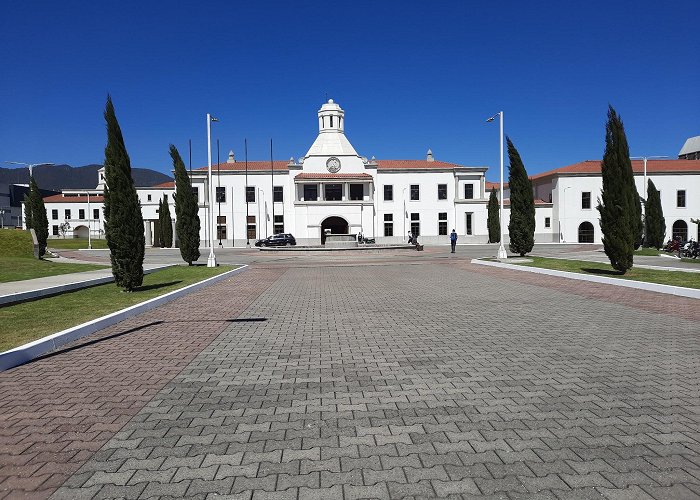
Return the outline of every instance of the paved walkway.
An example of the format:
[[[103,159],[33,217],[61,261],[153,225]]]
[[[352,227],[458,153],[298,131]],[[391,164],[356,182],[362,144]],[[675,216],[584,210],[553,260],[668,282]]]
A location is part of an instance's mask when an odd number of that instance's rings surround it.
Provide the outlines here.
[[[85,341],[64,352],[0,374],[0,498],[28,494],[34,498],[169,497],[209,498],[215,493],[237,498],[399,498],[403,497],[586,498],[700,498],[700,346],[698,301],[621,288],[473,266],[463,259],[409,258],[402,262],[256,266],[233,278],[104,331],[99,342]]]

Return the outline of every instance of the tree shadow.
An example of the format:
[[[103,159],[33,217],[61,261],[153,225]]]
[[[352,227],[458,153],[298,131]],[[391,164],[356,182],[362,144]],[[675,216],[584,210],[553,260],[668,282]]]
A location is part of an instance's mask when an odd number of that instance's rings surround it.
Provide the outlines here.
[[[154,290],[162,288],[176,285],[182,282],[182,280],[177,280],[179,281],[174,281],[149,285],[142,286],[134,288],[134,292],[141,292],[150,290]]]
[[[581,271],[592,274],[611,276],[621,276],[625,274],[621,272],[613,269],[588,268],[581,268]]]

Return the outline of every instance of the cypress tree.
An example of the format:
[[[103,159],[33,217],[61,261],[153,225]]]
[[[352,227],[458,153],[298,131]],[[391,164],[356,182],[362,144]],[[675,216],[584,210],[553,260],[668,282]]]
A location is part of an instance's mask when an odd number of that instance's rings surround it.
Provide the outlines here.
[[[613,268],[623,274],[633,266],[633,255],[638,233],[638,215],[636,206],[638,195],[635,185],[627,141],[622,120],[613,108],[609,106],[606,128],[605,151],[601,165],[602,181],[603,185],[597,208],[600,214],[600,224],[604,248]]]
[[[162,199],[159,214],[160,224],[161,228],[160,232],[161,242],[161,246],[167,248],[171,248],[173,242],[172,219],[170,214],[167,195],[164,194],[163,201]]]
[[[29,217],[27,220],[27,228],[34,228],[39,247],[39,253],[40,257],[44,255],[47,247],[48,231],[48,218],[42,196],[33,175],[30,179],[30,189],[28,198],[25,198],[25,207],[29,207]],[[27,211],[25,208],[25,217],[27,217]]]
[[[127,291],[132,291],[143,283],[143,265],[145,246],[144,224],[139,201],[131,174],[130,160],[124,142],[121,130],[116,117],[114,107],[110,96],[108,96],[104,115],[107,126],[107,141],[104,165],[105,169],[104,210],[105,235],[110,251],[110,256],[115,283]]]
[[[492,188],[487,206],[488,210],[487,224],[489,237],[489,243],[493,243],[500,242],[500,228],[499,205],[499,200],[498,200],[495,188]]]
[[[533,191],[531,182],[518,152],[508,136],[507,139],[508,152],[509,160],[510,218],[508,227],[510,239],[510,251],[523,256],[531,251],[534,245],[535,219],[535,211]]]
[[[32,212],[32,207],[31,202],[29,197],[29,193],[24,193],[24,217],[25,223],[27,230],[31,229],[33,227]]]
[[[199,245],[200,241],[200,224],[197,201],[192,190],[191,181],[188,175],[183,161],[176,147],[170,144],[170,154],[173,161],[176,187],[176,191],[174,195],[176,220],[176,231],[178,236],[180,252],[183,260],[190,265],[200,257]]]
[[[645,202],[645,239],[644,246],[659,249],[664,245],[664,241],[666,229],[666,225],[664,217],[659,193],[651,179],[648,179],[647,198]]]

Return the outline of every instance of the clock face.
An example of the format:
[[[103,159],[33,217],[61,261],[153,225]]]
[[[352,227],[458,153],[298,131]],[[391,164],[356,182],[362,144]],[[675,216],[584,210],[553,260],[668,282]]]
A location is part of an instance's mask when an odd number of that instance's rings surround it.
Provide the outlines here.
[[[326,165],[328,171],[332,173],[336,173],[340,170],[341,166],[341,164],[340,160],[336,157],[332,157],[327,160]]]

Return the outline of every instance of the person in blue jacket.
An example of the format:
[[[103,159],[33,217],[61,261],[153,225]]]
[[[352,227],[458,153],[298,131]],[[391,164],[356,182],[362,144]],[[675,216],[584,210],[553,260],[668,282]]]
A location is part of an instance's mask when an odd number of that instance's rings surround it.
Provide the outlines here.
[[[455,253],[457,239],[458,237],[456,232],[454,228],[450,235],[451,249],[451,253]]]

